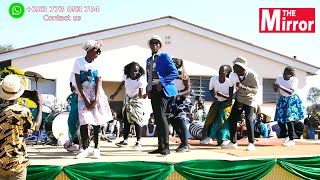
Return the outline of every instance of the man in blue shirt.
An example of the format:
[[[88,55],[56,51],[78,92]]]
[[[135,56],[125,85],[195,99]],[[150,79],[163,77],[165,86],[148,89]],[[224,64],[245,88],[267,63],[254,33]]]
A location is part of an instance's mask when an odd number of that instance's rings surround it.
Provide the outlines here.
[[[151,101],[152,107],[157,128],[158,142],[158,149],[157,149],[148,153],[152,154],[159,154],[165,155],[170,154],[169,145],[169,133],[168,122],[165,114],[169,98],[178,94],[178,92],[173,82],[178,76],[178,72],[172,59],[168,54],[159,52],[163,45],[161,38],[156,35],[152,36],[148,42],[148,46],[149,46],[151,50],[152,56],[147,59],[146,67],[148,83],[147,88],[147,94]]]

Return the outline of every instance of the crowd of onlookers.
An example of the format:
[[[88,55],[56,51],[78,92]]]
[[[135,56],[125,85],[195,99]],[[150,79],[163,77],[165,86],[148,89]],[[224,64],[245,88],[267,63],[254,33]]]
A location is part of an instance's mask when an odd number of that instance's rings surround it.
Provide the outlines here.
[[[192,108],[192,116],[182,115],[188,130],[187,135],[188,139],[201,139],[201,133],[207,113],[204,102],[199,100],[194,105]],[[255,114],[254,129],[254,138],[282,138],[287,135],[282,133],[277,122],[271,121],[271,117],[261,112]],[[320,117],[317,115],[309,116],[303,120],[305,121],[296,121],[294,124],[294,128],[295,138],[300,139],[317,139],[317,131],[320,124]],[[112,111],[114,119],[106,124],[102,129],[102,133],[101,140],[104,140],[110,142],[114,139],[118,138],[123,135],[123,124],[115,111]],[[142,127],[142,137],[157,137],[157,131],[156,127],[153,113],[151,113],[147,124]],[[237,139],[241,139],[247,137],[247,131],[245,121],[245,117],[242,113],[241,118],[237,123]],[[129,137],[136,137],[135,127],[133,124],[130,128],[130,132]],[[171,125],[169,125],[169,131],[171,137],[179,136],[174,131]],[[193,129],[190,129],[190,125],[191,125]]]

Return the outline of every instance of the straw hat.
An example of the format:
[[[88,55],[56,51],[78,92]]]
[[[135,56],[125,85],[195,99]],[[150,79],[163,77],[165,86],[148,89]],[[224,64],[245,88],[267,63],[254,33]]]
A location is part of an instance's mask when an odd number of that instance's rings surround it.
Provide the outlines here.
[[[13,100],[18,98],[23,94],[25,89],[23,80],[18,77],[17,75],[11,74],[5,77],[0,84],[0,98],[4,99],[5,100]]]
[[[264,113],[262,113],[262,108],[259,104],[257,107],[256,116],[259,116],[257,115],[262,114],[264,116],[263,121],[265,123],[270,122],[271,118],[270,116]]]
[[[233,62],[234,65],[237,65],[243,68],[244,69],[248,68],[247,67],[247,59],[241,56],[237,57]]]
[[[266,123],[270,122],[271,118],[270,116],[264,113],[260,112],[259,113],[258,111],[257,116],[260,114],[264,115],[263,116],[263,122]]]
[[[163,43],[161,37],[157,35],[153,35],[148,41],[147,43],[150,48],[151,48],[150,43],[151,40],[158,40],[160,43],[161,49],[163,47]]]

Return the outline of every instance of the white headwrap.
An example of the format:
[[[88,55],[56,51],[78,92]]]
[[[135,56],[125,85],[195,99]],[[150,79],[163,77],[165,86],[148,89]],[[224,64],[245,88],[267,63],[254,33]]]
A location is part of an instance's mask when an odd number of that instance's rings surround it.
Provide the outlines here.
[[[82,45],[82,49],[85,49],[83,50],[88,51],[94,48],[100,48],[103,44],[104,43],[100,40],[89,40]]]

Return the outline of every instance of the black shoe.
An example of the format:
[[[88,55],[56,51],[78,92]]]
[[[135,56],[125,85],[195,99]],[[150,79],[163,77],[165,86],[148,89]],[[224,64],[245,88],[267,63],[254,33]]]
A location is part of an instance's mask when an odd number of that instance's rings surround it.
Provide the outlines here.
[[[110,143],[113,142],[107,137],[103,137],[99,138],[103,141],[106,141]]]
[[[162,152],[162,149],[159,149],[159,148],[153,151],[147,153],[151,154],[158,154]]]
[[[188,145],[180,144],[180,146],[174,151],[179,152],[189,152],[190,150],[189,146]]]
[[[124,147],[128,146],[128,143],[124,141],[119,141],[121,142],[114,144],[117,145],[119,147]]]
[[[166,155],[170,154],[170,149],[166,148],[165,148],[159,153],[162,155]]]

